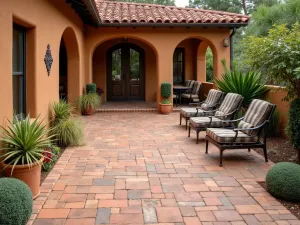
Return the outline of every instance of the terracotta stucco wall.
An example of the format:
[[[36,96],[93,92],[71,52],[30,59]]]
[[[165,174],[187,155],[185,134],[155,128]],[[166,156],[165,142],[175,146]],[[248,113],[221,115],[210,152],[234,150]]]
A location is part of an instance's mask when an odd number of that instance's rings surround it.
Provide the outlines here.
[[[288,102],[282,101],[282,100],[286,95],[286,91],[283,89],[278,88],[280,87],[274,86],[270,86],[269,84],[268,88],[270,88],[270,91],[267,93],[266,98],[266,99],[270,101],[271,103],[276,104],[279,115],[279,129],[282,136],[286,136],[285,133],[285,128],[287,127],[288,121],[288,112],[290,107],[290,103]]]
[[[0,36],[0,66],[1,70],[0,81],[1,86],[0,91],[0,103],[1,107],[0,114],[0,123],[2,124],[6,117],[11,118],[13,113],[12,98],[12,42],[13,22],[14,22],[26,28],[27,61],[26,65],[27,79],[27,113],[31,113],[31,117],[35,117],[40,114],[42,118],[48,118],[49,104],[53,101],[57,101],[59,97],[59,93],[58,89],[59,83],[59,49],[62,36],[67,27],[72,30],[67,37],[76,39],[75,43],[79,46],[72,46],[78,49],[77,59],[74,59],[69,63],[78,68],[78,73],[75,73],[77,86],[74,90],[73,96],[79,95],[84,83],[84,58],[83,56],[84,48],[83,25],[80,19],[69,5],[65,1],[49,0],[10,0],[8,1],[1,1],[0,14],[1,35]],[[47,44],[50,44],[53,60],[50,76],[48,76],[44,61]],[[70,37],[72,32],[74,37]]]
[[[152,102],[156,100],[157,87],[156,84],[156,57],[154,51],[145,43],[138,40],[132,39],[128,39],[127,42],[136,45],[140,47],[144,50],[145,54],[145,101]],[[97,87],[103,88],[104,92],[103,99],[105,102],[107,99],[106,93],[107,95],[106,67],[106,54],[108,49],[121,42],[121,39],[114,39],[105,42],[98,46],[94,53],[93,58],[93,80],[97,85]]]
[[[159,88],[162,82],[173,82],[173,61],[172,59],[175,48],[183,41],[187,39],[195,39],[202,40],[210,46],[214,54],[214,76],[218,77],[222,74],[223,70],[221,63],[221,59],[225,58],[228,64],[230,61],[230,49],[223,46],[223,42],[224,38],[229,37],[230,33],[229,29],[212,29],[190,28],[189,29],[183,28],[143,28],[139,27],[135,28],[122,28],[112,27],[110,28],[106,27],[99,28],[87,27],[85,35],[85,52],[86,66],[85,70],[86,74],[86,81],[91,82],[93,79],[93,75],[92,58],[94,51],[98,46],[106,41],[119,38],[124,38],[124,37],[138,40],[148,45],[155,52],[156,58],[156,70],[157,78],[156,83],[157,91],[156,98],[158,102],[161,100]],[[203,72],[204,68],[199,72],[197,72],[197,79],[203,81],[202,78],[204,77]],[[192,72],[195,69],[195,66],[185,68]],[[200,53],[203,54],[206,52],[206,48],[202,47]],[[196,56],[190,60],[199,61]]]

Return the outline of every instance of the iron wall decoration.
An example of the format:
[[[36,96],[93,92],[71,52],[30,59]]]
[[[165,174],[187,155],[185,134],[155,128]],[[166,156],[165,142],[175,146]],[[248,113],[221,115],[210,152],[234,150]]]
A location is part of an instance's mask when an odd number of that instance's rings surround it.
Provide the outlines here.
[[[51,55],[50,43],[49,45],[48,43],[47,48],[44,60],[46,67],[48,75],[49,77],[51,69],[53,61],[52,54]]]

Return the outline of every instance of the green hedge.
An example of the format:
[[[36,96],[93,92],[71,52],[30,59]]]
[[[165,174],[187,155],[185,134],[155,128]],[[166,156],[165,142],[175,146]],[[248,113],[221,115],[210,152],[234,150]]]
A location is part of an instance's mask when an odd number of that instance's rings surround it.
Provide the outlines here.
[[[296,99],[292,101],[289,111],[289,120],[287,129],[287,133],[290,139],[290,141],[292,145],[295,149],[300,149],[300,107],[300,99]]]
[[[171,84],[169,83],[162,83],[161,86],[161,96],[167,99],[171,97]]]
[[[278,163],[271,168],[267,174],[266,179],[267,188],[270,193],[275,197],[285,199],[283,200],[293,201],[297,202],[300,201],[300,165],[298,165],[294,163],[286,162],[281,162],[283,163]]]
[[[33,204],[32,195],[31,191],[27,185],[21,181],[13,178],[0,178],[0,224],[11,225],[26,225],[31,215],[32,211]]]
[[[96,93],[97,87],[96,89],[96,84],[94,83],[90,83],[86,85],[86,91],[87,95],[89,93]]]

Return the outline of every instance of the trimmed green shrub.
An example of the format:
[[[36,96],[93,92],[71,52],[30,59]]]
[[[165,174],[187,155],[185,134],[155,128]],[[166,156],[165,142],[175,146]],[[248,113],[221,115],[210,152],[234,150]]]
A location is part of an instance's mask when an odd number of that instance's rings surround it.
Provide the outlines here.
[[[170,98],[171,96],[171,84],[169,83],[162,83],[161,86],[161,96],[165,98],[166,99]]]
[[[74,117],[70,117],[68,118],[60,121],[52,128],[51,132],[55,137],[58,145],[61,146],[69,146],[69,145],[73,146],[77,146],[82,144],[82,140],[84,135],[83,132],[83,127],[82,122],[78,119]]]
[[[293,147],[299,151],[298,156],[298,160],[300,164],[300,161],[300,118],[300,100],[298,97],[297,99],[293,100],[290,107],[289,114],[289,118],[287,130],[287,134]]]
[[[275,197],[284,199],[285,200],[297,202],[300,201],[300,166],[294,163],[286,162],[281,162],[272,167],[267,174],[266,179],[267,188],[270,193]]]
[[[86,85],[86,91],[87,95],[89,93],[96,93],[97,87],[96,89],[96,84],[94,83],[90,83]]]
[[[20,180],[12,178],[0,178],[0,224],[11,225],[26,225],[31,215],[32,211],[33,204],[32,193],[28,186]]]

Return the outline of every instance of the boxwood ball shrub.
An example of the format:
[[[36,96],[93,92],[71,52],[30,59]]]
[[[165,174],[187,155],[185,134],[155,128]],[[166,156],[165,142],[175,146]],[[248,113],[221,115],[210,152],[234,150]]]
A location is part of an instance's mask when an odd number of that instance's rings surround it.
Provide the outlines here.
[[[26,225],[30,217],[32,212],[33,202],[32,195],[31,191],[27,185],[21,181],[17,179],[11,178],[0,178],[0,224],[11,225]]]
[[[298,165],[294,163],[286,162],[281,162],[283,163],[278,163],[269,170],[266,177],[267,190],[275,197],[290,201],[299,202],[300,200],[300,165]]]
[[[96,93],[97,87],[96,89],[96,84],[94,83],[90,83],[86,85],[86,92],[89,93]]]
[[[162,83],[161,86],[161,96],[165,98],[166,99],[170,98],[171,94],[171,84],[169,83]]]

